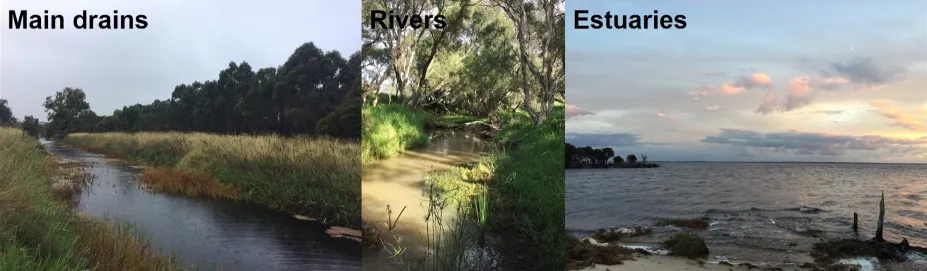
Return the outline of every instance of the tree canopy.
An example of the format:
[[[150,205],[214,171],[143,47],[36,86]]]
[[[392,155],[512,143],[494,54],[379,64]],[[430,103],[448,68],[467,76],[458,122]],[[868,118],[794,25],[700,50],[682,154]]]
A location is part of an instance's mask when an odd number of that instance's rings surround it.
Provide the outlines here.
[[[590,146],[578,147],[569,143],[565,143],[565,164],[566,168],[598,168],[621,167],[657,167],[659,166],[648,162],[648,158],[646,154],[634,155],[636,154],[629,154],[625,157],[616,154],[612,148],[608,147],[598,149]]]
[[[239,134],[322,135],[343,138],[360,138],[361,55],[358,51],[346,59],[337,51],[326,52],[310,42],[299,46],[283,65],[255,70],[246,62],[230,62],[227,68],[218,73],[218,79],[177,85],[168,99],[156,100],[149,104],[137,104],[123,107],[106,116],[99,116],[91,110],[82,89],[68,87],[45,100],[45,106],[49,120],[46,135],[65,135],[72,132],[99,132],[122,131],[126,132],[161,131],[202,132],[225,134]]]
[[[446,17],[447,27],[442,29],[430,28],[387,29],[363,27],[364,79],[363,86],[364,104],[377,105],[380,95],[371,95],[380,92],[387,92],[398,98],[403,105],[413,108],[430,110],[443,114],[460,114],[484,117],[493,115],[496,111],[519,108],[528,113],[537,124],[543,122],[551,111],[556,99],[562,99],[564,83],[563,54],[564,33],[563,0],[524,1],[520,0],[476,0],[454,1],[422,0],[373,0],[362,2],[365,15],[371,10],[393,10],[402,14],[440,13]],[[369,25],[369,16],[365,16],[363,23]]]

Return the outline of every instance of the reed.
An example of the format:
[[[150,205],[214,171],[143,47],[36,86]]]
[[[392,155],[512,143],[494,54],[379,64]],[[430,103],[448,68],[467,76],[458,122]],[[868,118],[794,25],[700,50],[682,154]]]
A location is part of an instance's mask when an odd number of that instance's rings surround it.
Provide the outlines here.
[[[274,207],[287,211],[302,214],[332,223],[352,227],[360,227],[360,184],[361,174],[358,142],[327,138],[227,135],[170,132],[162,133],[81,133],[68,135],[62,142],[71,146],[93,152],[100,153],[151,167],[145,170],[143,181],[153,187],[172,192],[207,197],[238,199]]]

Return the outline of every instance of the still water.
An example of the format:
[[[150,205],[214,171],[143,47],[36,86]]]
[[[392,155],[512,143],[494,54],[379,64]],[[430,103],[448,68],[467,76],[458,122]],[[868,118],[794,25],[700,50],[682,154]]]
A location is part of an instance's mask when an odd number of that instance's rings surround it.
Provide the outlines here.
[[[149,192],[139,188],[138,180],[139,170],[107,163],[101,155],[67,149],[52,142],[44,141],[51,153],[86,164],[85,172],[93,175],[93,181],[80,197],[78,211],[93,216],[132,224],[147,236],[153,248],[172,254],[180,260],[182,265],[195,267],[201,270],[360,270],[361,252],[359,244],[343,239],[331,239],[325,232],[326,226],[316,223],[296,220],[291,215],[263,207],[234,202],[184,197]]]
[[[434,171],[447,170],[455,166],[475,160],[487,154],[489,146],[474,135],[460,132],[445,132],[432,136],[431,144],[423,148],[408,151],[396,157],[378,161],[364,167],[362,183],[363,203],[363,220],[374,224],[382,232],[387,232],[386,221],[391,219],[395,221],[397,216],[402,212],[393,231],[402,237],[402,246],[408,249],[403,253],[406,259],[424,258],[428,252],[425,238],[427,226],[425,219],[428,213],[429,190],[423,183],[427,173]],[[389,258],[390,254],[387,250],[364,251],[365,270],[376,270],[401,269],[403,268],[390,265],[396,261]],[[443,214],[442,220],[449,221],[454,218],[455,210],[445,210]],[[393,241],[388,232],[385,237],[389,243]],[[387,207],[392,211],[391,217]]]
[[[711,224],[708,230],[698,232],[705,237],[714,260],[740,260],[762,262],[808,262],[811,245],[821,239],[856,237],[851,228],[854,211],[859,214],[859,238],[871,238],[875,231],[880,193],[884,190],[886,205],[885,238],[896,243],[906,237],[912,245],[927,247],[927,165],[872,164],[776,163],[664,163],[660,169],[579,169],[566,171],[566,228],[573,233],[585,235],[597,229],[652,224],[660,219],[708,217]],[[644,245],[654,245],[663,238],[679,230],[671,228],[655,228],[655,235],[635,241]]]

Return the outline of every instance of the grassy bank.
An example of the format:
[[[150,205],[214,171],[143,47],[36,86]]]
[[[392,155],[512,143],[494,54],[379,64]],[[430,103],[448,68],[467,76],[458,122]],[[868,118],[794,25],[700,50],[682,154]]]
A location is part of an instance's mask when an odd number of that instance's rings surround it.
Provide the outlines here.
[[[380,159],[392,157],[408,149],[425,146],[429,143],[429,135],[427,130],[435,121],[435,117],[425,112],[407,108],[396,104],[385,104],[376,106],[365,106],[362,110],[363,120],[362,159],[364,164]]]
[[[22,131],[0,127],[0,270],[176,270],[169,258],[148,250],[146,242],[138,237],[128,226],[115,226],[74,214],[69,208],[66,201],[71,191],[63,191],[52,189],[53,184],[60,183],[59,178],[65,177],[58,169],[60,165],[49,155],[35,139],[22,136]],[[69,186],[78,190],[80,186]]]
[[[103,154],[152,167],[143,171],[142,180],[154,188],[185,195],[237,199],[262,204],[324,220],[334,224],[360,227],[360,184],[361,172],[357,156],[360,146],[355,142],[318,138],[286,138],[274,136],[230,136],[195,133],[95,133],[91,134],[71,134],[62,141],[66,144],[89,151]]]
[[[431,174],[429,182],[447,192],[468,208],[464,208],[466,215],[485,226],[486,230],[504,238],[504,251],[527,254],[523,258],[539,260],[517,268],[537,270],[563,270],[564,244],[564,165],[563,161],[564,119],[564,109],[562,104],[556,107],[546,122],[536,127],[527,115],[517,114],[504,118],[510,120],[494,139],[503,148],[477,163],[445,172]]]

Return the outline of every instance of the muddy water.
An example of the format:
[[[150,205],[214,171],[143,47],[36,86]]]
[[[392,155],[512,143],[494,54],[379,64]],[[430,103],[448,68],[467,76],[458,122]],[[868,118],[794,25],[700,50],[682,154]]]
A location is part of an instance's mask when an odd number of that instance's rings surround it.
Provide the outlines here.
[[[357,244],[343,239],[331,239],[324,232],[326,227],[317,223],[295,220],[292,216],[263,207],[232,202],[182,197],[150,192],[138,188],[138,176],[140,170],[106,163],[102,156],[64,148],[55,143],[44,141],[51,153],[88,164],[86,172],[93,175],[93,181],[80,198],[78,211],[93,216],[130,223],[143,232],[150,240],[152,247],[174,255],[183,265],[208,270],[361,270],[361,250]]]
[[[433,171],[447,170],[457,165],[473,161],[488,154],[488,145],[472,134],[447,132],[433,136],[431,144],[425,148],[409,151],[397,157],[376,162],[364,167],[362,187],[363,199],[363,220],[372,223],[382,232],[386,232],[386,222],[389,216],[387,205],[392,211],[392,217],[394,221],[401,210],[405,207],[393,231],[402,237],[402,245],[407,247],[404,258],[413,259],[423,257],[426,251],[425,238],[427,224],[425,220],[428,208],[428,189],[423,183],[426,174]],[[382,270],[391,268],[388,251],[364,251],[365,270]],[[454,210],[445,210],[442,218],[445,222],[454,218]],[[391,240],[388,233],[383,238]]]

